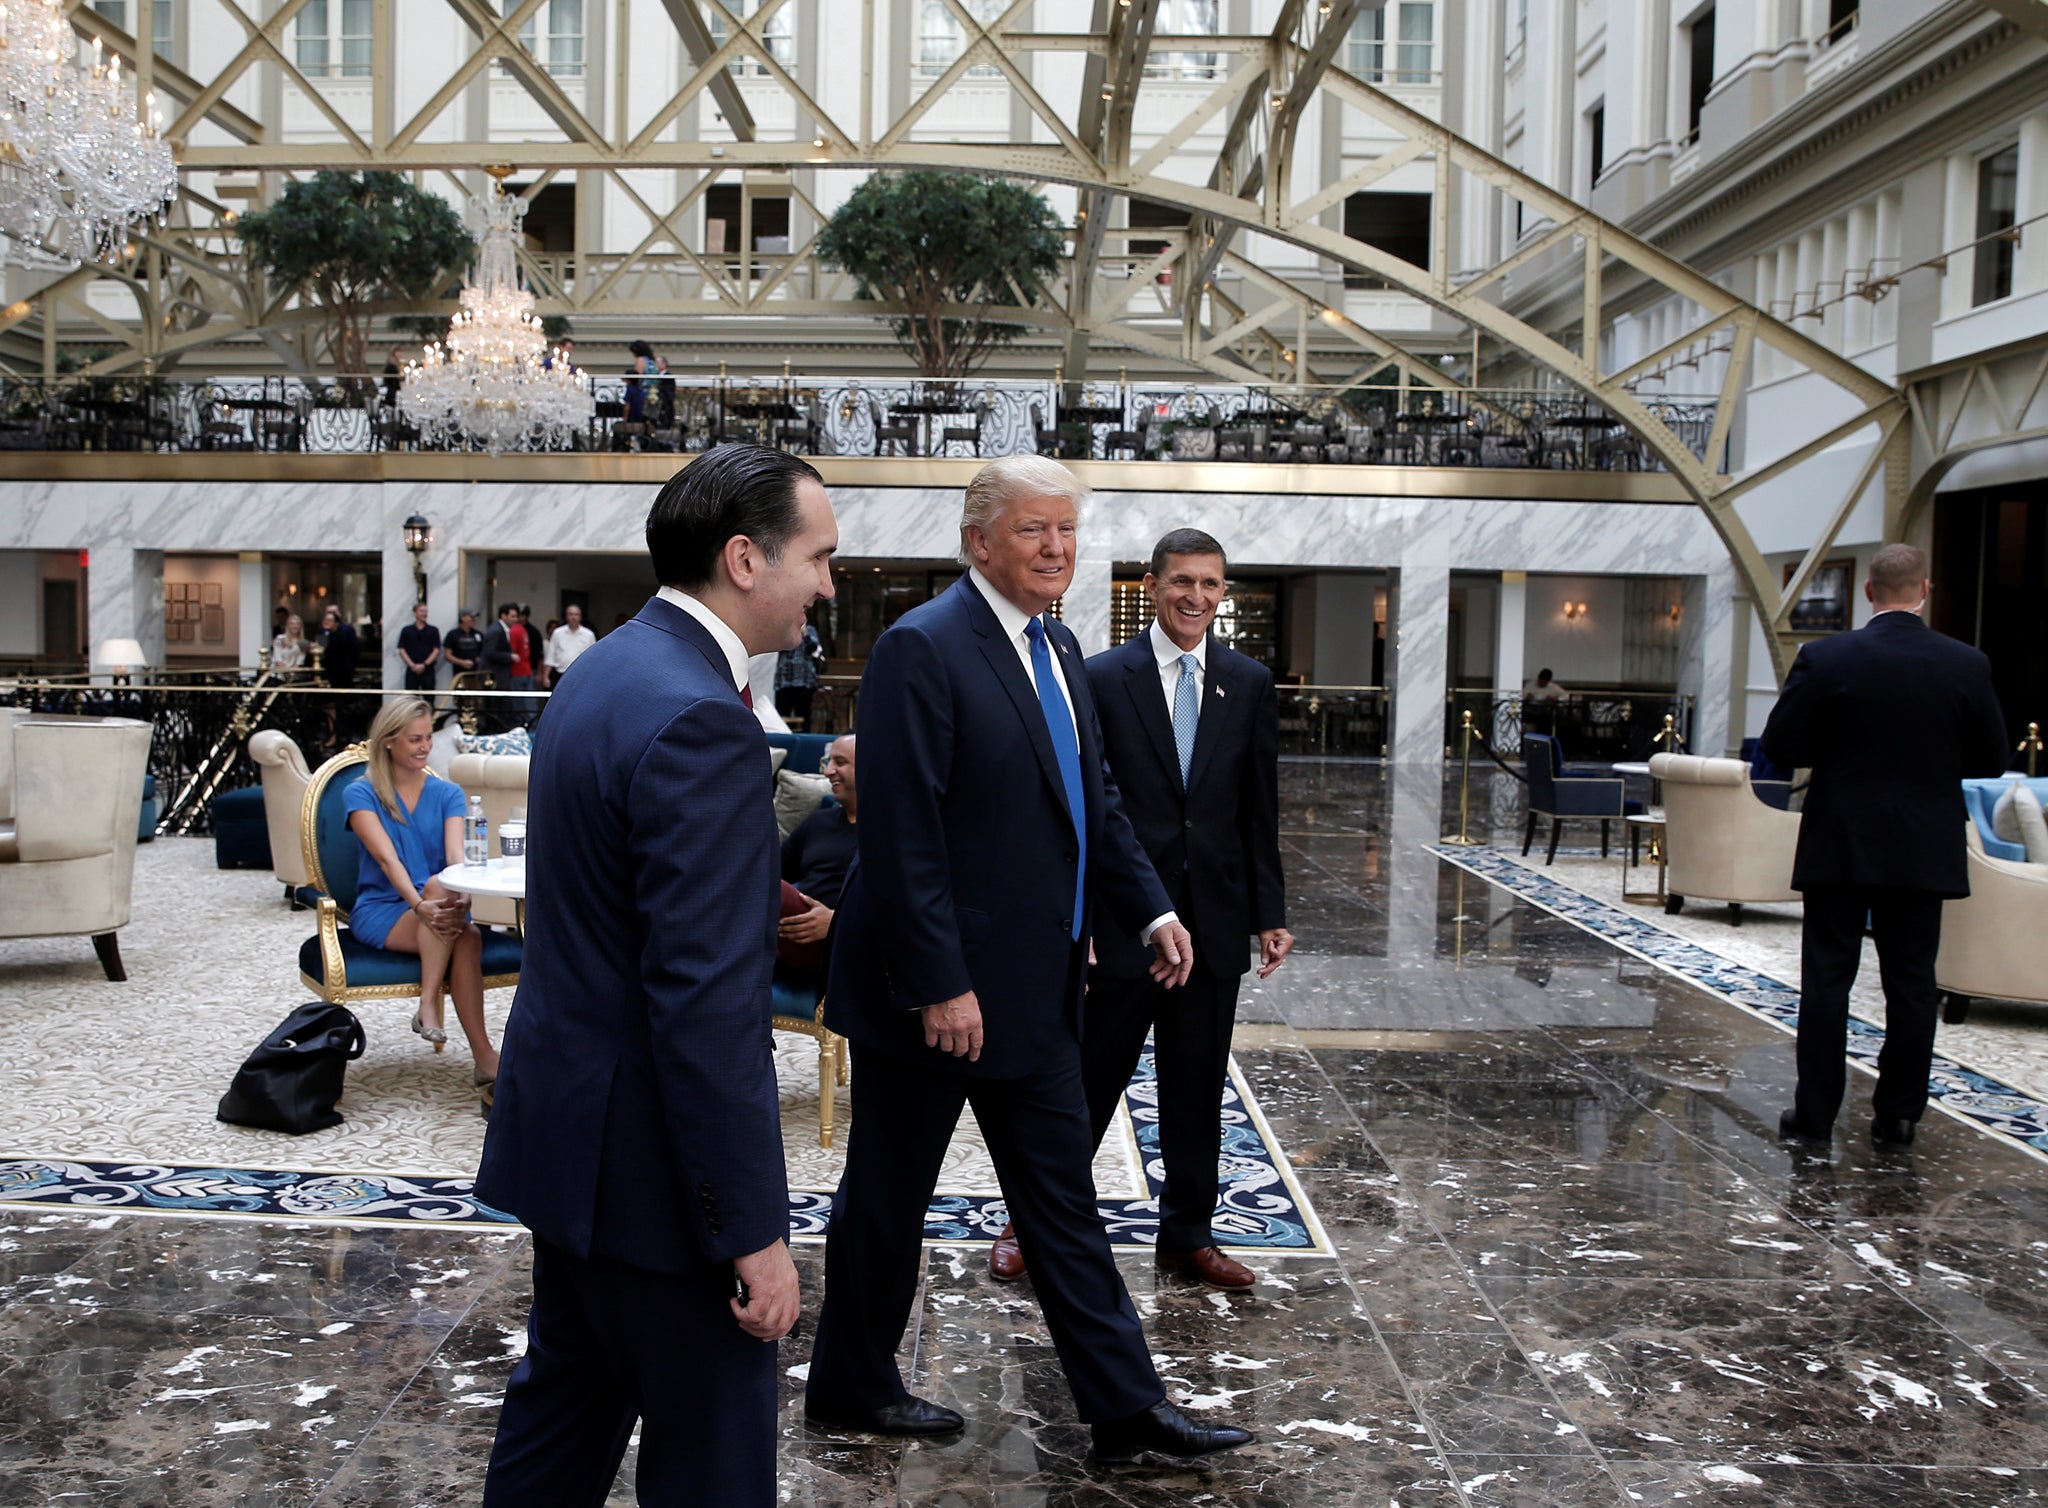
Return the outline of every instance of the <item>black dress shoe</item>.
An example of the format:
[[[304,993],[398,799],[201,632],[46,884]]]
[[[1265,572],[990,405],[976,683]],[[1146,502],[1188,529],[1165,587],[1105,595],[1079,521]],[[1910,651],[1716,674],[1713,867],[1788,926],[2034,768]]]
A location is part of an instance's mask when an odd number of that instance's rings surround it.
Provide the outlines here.
[[[1873,1119],[1870,1129],[1872,1142],[1879,1149],[1905,1148],[1912,1146],[1915,1134],[1915,1122],[1899,1118],[1878,1116]]]
[[[1803,1127],[1799,1121],[1795,1110],[1787,1109],[1781,1113],[1779,1121],[1779,1135],[1782,1140],[1818,1147],[1825,1147],[1831,1144],[1831,1131],[1816,1133]]]
[[[1092,1427],[1095,1457],[1103,1462],[1129,1462],[1146,1453],[1188,1459],[1234,1448],[1253,1442],[1255,1435],[1243,1429],[1229,1426],[1201,1427],[1194,1424],[1168,1402],[1163,1401],[1143,1413]]]
[[[805,1418],[811,1425],[839,1431],[897,1436],[927,1436],[958,1432],[964,1429],[965,1421],[961,1413],[913,1396],[879,1409],[838,1413],[818,1409],[806,1402]]]

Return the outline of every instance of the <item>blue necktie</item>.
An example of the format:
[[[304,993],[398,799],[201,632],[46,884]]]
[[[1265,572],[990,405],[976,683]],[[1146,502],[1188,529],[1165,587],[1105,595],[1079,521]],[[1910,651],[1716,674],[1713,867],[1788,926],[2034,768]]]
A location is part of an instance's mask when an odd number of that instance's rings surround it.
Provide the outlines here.
[[[1189,782],[1199,714],[1199,696],[1197,680],[1199,662],[1193,653],[1182,653],[1179,659],[1180,675],[1175,691],[1172,710],[1173,734],[1185,790]]]
[[[1078,940],[1082,932],[1086,865],[1085,806],[1077,734],[1072,716],[1055,675],[1044,625],[1041,619],[1033,616],[1026,627],[1037,694],[1051,739],[1077,841],[1076,885],[1073,903],[1072,938]]]

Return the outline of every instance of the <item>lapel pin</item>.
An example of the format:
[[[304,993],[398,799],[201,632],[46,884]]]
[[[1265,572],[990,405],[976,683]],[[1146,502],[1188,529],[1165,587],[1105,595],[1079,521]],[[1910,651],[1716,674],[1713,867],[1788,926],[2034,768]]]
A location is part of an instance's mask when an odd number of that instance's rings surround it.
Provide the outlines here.
[[[1216,688],[1216,695],[1220,698],[1227,695],[1227,691],[1220,686]]]

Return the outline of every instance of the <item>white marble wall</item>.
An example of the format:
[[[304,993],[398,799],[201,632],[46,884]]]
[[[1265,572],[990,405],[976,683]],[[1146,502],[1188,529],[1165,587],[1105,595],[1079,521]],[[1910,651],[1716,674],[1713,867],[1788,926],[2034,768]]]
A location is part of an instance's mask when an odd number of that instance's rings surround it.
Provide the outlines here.
[[[1221,539],[1238,569],[1283,566],[1399,570],[1401,587],[1392,625],[1399,665],[1394,743],[1396,761],[1434,761],[1440,752],[1451,571],[1666,573],[1700,578],[1697,600],[1688,596],[1687,687],[1701,695],[1698,748],[1714,748],[1726,737],[1733,619],[1728,559],[1701,513],[1685,507],[1475,499],[1115,491],[1098,493],[1083,515],[1082,566],[1068,601],[1068,620],[1091,651],[1106,646],[1113,564],[1146,560],[1156,539],[1171,528],[1194,524]],[[410,557],[403,548],[402,521],[418,512],[434,526],[424,564],[436,623],[451,624],[467,574],[472,594],[484,555],[640,551],[652,487],[644,484],[476,482],[117,483],[113,482],[0,482],[0,549],[87,549],[92,553],[88,594],[92,640],[139,632],[161,652],[161,555],[162,551],[375,552],[384,558],[385,623],[402,625],[414,600]],[[953,488],[833,487],[844,558],[951,560],[957,551],[959,495]],[[399,680],[395,653],[384,665],[388,683]]]

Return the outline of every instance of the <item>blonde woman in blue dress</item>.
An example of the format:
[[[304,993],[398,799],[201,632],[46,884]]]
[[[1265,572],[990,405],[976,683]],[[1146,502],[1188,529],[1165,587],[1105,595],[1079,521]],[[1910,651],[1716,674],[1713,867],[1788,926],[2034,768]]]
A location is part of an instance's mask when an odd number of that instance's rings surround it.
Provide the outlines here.
[[[413,1030],[439,1050],[446,1040],[441,999],[444,986],[453,995],[457,1017],[470,1047],[478,1086],[494,1085],[499,1055],[490,1041],[484,1018],[480,933],[468,917],[467,898],[445,888],[435,876],[462,856],[466,800],[460,787],[428,772],[433,731],[429,704],[417,697],[398,697],[386,703],[374,720],[367,741],[368,771],[343,791],[348,823],[362,848],[357,893],[350,915],[350,930],[366,944],[421,957],[422,1003],[412,1022]]]

